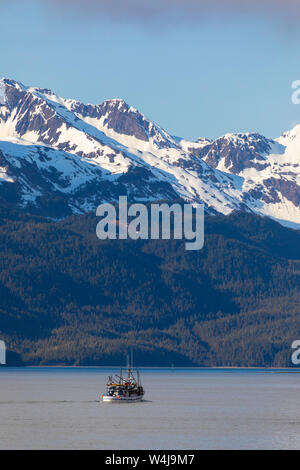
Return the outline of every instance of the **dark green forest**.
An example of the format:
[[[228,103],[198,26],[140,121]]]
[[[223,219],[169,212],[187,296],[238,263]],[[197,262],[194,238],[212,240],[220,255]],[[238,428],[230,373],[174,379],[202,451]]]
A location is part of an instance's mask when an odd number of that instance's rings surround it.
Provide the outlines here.
[[[136,365],[155,366],[291,366],[291,342],[300,337],[300,232],[283,227],[270,219],[243,213],[235,213],[229,216],[205,216],[205,245],[201,251],[185,251],[184,241],[117,241],[99,241],[94,233],[98,221],[93,214],[73,216],[58,222],[1,207],[0,212],[0,338],[6,341],[12,363],[62,365],[124,365],[126,351],[133,346]]]

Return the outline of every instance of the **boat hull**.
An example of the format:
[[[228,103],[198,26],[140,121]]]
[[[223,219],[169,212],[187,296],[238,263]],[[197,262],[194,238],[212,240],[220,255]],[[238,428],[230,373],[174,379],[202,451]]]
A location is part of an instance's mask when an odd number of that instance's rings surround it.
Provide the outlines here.
[[[102,401],[105,402],[135,402],[142,401],[143,399],[143,395],[128,397],[124,397],[118,396],[120,397],[114,396],[109,396],[105,395],[102,397]]]

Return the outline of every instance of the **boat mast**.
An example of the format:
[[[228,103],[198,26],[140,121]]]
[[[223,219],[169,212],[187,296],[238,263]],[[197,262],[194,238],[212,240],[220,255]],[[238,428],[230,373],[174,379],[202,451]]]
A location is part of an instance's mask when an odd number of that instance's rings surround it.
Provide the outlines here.
[[[130,365],[130,361],[129,354],[127,354],[127,367],[128,379],[130,379],[130,372],[131,368]]]
[[[127,356],[127,364],[128,374],[128,378],[129,380],[132,376],[133,366],[133,348],[131,347],[130,353],[130,357],[128,353]]]

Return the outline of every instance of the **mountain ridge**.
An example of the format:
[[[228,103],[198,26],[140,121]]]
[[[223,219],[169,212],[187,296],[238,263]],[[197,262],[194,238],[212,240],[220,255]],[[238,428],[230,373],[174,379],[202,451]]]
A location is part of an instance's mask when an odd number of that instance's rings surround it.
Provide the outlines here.
[[[62,202],[57,214],[58,219],[73,213],[84,213],[94,209],[102,202],[115,202],[119,195],[127,195],[131,201],[171,200],[180,199],[193,203],[203,202],[208,213],[229,214],[235,210],[255,213],[273,218],[288,226],[300,229],[300,125],[277,139],[269,139],[257,133],[227,134],[215,140],[200,138],[193,142],[173,136],[121,99],[106,100],[100,104],[84,104],[76,100],[61,98],[48,89],[27,87],[19,82],[8,79],[0,79],[0,199],[5,203],[13,202],[29,211],[47,215],[47,210],[40,200],[56,198]]]

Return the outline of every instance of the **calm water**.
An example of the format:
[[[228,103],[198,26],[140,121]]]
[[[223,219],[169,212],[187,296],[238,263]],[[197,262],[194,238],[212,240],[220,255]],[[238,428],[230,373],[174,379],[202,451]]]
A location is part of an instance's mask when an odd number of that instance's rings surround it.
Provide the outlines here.
[[[145,401],[140,403],[104,404],[99,401],[99,396],[104,390],[107,375],[116,371],[111,369],[65,368],[34,368],[16,369],[0,368],[0,449],[218,449],[300,449],[300,372],[244,370],[178,369],[173,370],[153,369],[142,369],[142,380],[146,390]]]

